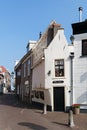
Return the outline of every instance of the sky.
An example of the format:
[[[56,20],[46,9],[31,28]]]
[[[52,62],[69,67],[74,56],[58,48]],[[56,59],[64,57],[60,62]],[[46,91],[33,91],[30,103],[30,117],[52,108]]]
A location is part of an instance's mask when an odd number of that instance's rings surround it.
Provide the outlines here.
[[[0,67],[1,65],[3,66],[11,72],[14,71],[15,62],[16,60],[20,60],[26,53],[26,47],[27,45],[29,40],[38,40],[39,38],[39,34],[40,32],[44,33],[52,20],[54,20],[64,28],[64,32],[67,39],[68,43],[70,43],[70,36],[72,35],[72,31],[71,24],[74,23],[79,22],[79,13],[78,9],[79,7],[83,7],[83,14],[82,16],[83,22],[86,18],[87,20],[87,0],[0,0]]]

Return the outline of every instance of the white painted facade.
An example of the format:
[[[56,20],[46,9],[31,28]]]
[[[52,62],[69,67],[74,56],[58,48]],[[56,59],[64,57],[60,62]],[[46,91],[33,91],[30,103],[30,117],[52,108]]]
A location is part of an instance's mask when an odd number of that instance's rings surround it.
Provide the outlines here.
[[[59,88],[63,87],[64,89],[64,110],[66,110],[66,107],[70,106],[70,87],[71,83],[70,74],[70,59],[69,54],[70,56],[70,51],[73,52],[73,46],[69,46],[65,36],[64,34],[64,30],[63,28],[59,28],[57,32],[50,44],[47,47],[45,36],[46,38],[46,32],[43,37],[42,35],[43,40],[44,41],[40,43],[40,41],[37,42],[33,49],[33,58],[32,77],[32,89],[36,91],[43,91],[44,93],[44,100],[38,97],[39,98],[34,97],[32,100],[36,102],[44,103],[45,104],[51,106],[52,112],[54,109],[54,88]],[[64,76],[62,77],[55,77],[55,66],[54,61],[57,59],[64,59]]]
[[[64,87],[65,93],[64,91],[65,99],[64,97],[65,101],[65,107],[70,105],[70,100],[69,102],[70,97],[70,93],[68,92],[70,89],[70,64],[69,53],[69,49],[68,44],[64,35],[64,30],[58,30],[58,32],[52,42],[49,46],[45,51],[45,78],[46,76],[45,81],[45,87],[52,90],[49,91],[51,99],[51,104],[48,105],[52,105],[53,108],[51,109],[54,109],[54,105],[53,107],[54,102],[52,101],[54,101],[53,98],[54,98],[53,91],[53,87]],[[55,59],[64,59],[64,67],[65,71],[64,69],[65,76],[63,77],[55,77],[55,70],[54,63]],[[61,84],[62,83],[52,84],[54,83],[52,82],[58,80],[62,80],[65,82]],[[51,73],[49,77],[48,72],[51,71]]]
[[[81,109],[87,109],[87,53],[86,55],[86,56],[82,56],[82,40],[86,39],[87,41],[87,21],[78,23],[72,24],[73,30],[74,39],[73,44],[69,45],[64,34],[64,29],[58,24],[54,21],[48,26],[48,27],[44,34],[43,33],[38,41],[30,41],[27,46],[27,51],[28,51],[32,50],[31,55],[31,63],[32,75],[31,73],[32,78],[29,80],[32,80],[32,93],[33,91],[32,97],[33,95],[32,101],[37,102],[44,104],[44,106],[50,106],[52,111],[54,111],[57,105],[57,107],[59,107],[61,103],[60,102],[62,98],[64,110],[65,111],[73,104],[79,103],[81,105]],[[56,65],[55,64],[55,60],[64,60],[64,72],[63,76],[56,76],[55,73],[55,69]],[[56,96],[60,95],[60,98]],[[26,58],[23,62],[25,62]],[[62,92],[61,94],[58,92]],[[70,56],[74,55],[73,56],[73,57]],[[52,37],[50,36],[53,35]],[[86,51],[87,52],[87,48]]]
[[[82,109],[87,109],[87,60],[87,56],[84,56],[83,58],[82,53],[82,41],[83,39],[87,39],[87,33],[82,33],[84,34],[80,34],[74,35],[75,40],[74,41],[74,56],[75,54],[74,61],[74,77],[73,75],[74,80],[73,78],[74,84],[73,84],[74,86],[74,103],[85,104],[86,106],[81,106]]]

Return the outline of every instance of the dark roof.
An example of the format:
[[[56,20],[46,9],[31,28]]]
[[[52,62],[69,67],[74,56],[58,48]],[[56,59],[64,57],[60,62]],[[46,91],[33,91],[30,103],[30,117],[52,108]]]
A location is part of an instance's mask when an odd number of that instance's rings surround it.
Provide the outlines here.
[[[85,21],[77,23],[73,23],[72,26],[73,31],[73,35],[78,34],[87,33],[87,20],[85,20]]]
[[[19,67],[26,58],[32,53],[32,49],[30,50],[22,57],[18,63],[14,68],[15,72],[16,70],[16,69],[20,68]]]

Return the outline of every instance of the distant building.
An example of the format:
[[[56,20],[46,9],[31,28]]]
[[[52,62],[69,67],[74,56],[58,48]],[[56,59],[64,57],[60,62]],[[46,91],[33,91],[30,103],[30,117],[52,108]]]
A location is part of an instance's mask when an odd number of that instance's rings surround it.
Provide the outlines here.
[[[22,93],[21,80],[22,75],[21,74],[21,61],[20,61],[16,64],[15,69],[15,89],[16,93],[18,96],[18,97],[22,98]]]
[[[9,72],[4,66],[0,66],[0,92],[3,93],[8,93],[6,92],[11,91],[11,77]]]

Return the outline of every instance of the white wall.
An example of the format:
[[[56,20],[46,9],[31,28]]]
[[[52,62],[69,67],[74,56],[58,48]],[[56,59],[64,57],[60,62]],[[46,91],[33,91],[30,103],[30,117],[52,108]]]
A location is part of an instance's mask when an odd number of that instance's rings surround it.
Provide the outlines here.
[[[58,30],[58,31],[54,38],[50,44],[45,50],[44,48],[44,53],[45,59],[43,60],[39,63],[33,68],[32,85],[33,89],[39,90],[37,89],[43,89],[45,96],[45,100],[43,101],[47,104],[52,106],[52,110],[53,108],[53,87],[64,87],[65,93],[64,91],[65,95],[65,106],[70,106],[70,92],[69,94],[70,86],[70,60],[69,56],[70,50],[68,49],[73,48],[71,47],[73,46],[69,47],[66,39],[64,34],[64,30],[62,29],[63,30]],[[65,72],[65,76],[63,77],[58,77],[60,78],[55,77],[55,73],[54,60],[57,59],[64,59],[64,63],[65,69],[64,67]],[[62,80],[65,82],[63,83],[52,84],[54,83],[52,82],[56,80]],[[44,102],[39,99],[34,99],[34,101],[42,102]],[[50,74],[47,73],[50,71]]]
[[[45,67],[43,59],[42,62],[41,62],[36,66],[35,67],[34,69],[33,67],[33,72],[32,75],[33,73],[32,78],[32,88],[35,89],[40,89],[44,88],[45,84]]]
[[[45,49],[45,88],[50,90],[49,93],[50,91],[51,99],[51,104],[53,104],[53,87],[65,87],[65,103],[68,107],[70,104],[70,93],[68,92],[70,89],[70,65],[69,52],[69,48],[68,44],[64,35],[64,30],[58,30],[58,32],[55,37],[51,43],[48,47],[49,48]],[[63,77],[58,77],[60,78],[55,77],[55,73],[54,62],[55,59],[64,59],[65,69],[65,76]],[[56,84],[51,83],[56,80],[62,80],[65,82],[61,84],[62,83],[58,84],[60,83]],[[49,76],[48,73],[50,70],[51,72],[51,73]],[[47,98],[48,100],[48,97]]]
[[[87,39],[87,33],[83,34],[81,34],[73,36],[75,37],[74,46],[75,57],[74,58],[74,89],[75,95],[74,93],[75,97],[74,102],[77,103],[83,104],[87,104],[87,57],[82,57],[82,41],[83,39]]]

